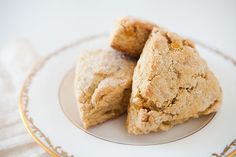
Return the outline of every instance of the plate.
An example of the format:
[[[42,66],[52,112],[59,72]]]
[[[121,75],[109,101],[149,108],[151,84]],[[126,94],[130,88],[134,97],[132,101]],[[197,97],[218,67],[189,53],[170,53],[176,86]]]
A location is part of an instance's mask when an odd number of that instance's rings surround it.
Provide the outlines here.
[[[28,131],[36,142],[44,149],[53,156],[63,156],[67,157],[76,156],[120,156],[124,157],[137,156],[147,156],[151,157],[162,156],[186,156],[191,154],[191,156],[208,156],[220,154],[223,150],[225,146],[235,139],[236,135],[236,126],[234,123],[236,107],[234,100],[236,88],[236,62],[232,59],[221,52],[211,48],[197,41],[197,48],[201,56],[207,61],[210,68],[218,78],[223,90],[223,102],[221,107],[217,114],[211,114],[197,119],[193,119],[184,124],[178,125],[167,132],[152,133],[147,135],[141,135],[137,136],[128,134],[125,127],[125,123],[126,115],[91,128],[87,130],[83,129],[79,116],[78,110],[74,96],[73,89],[74,66],[80,53],[85,53],[90,50],[102,48],[109,48],[108,35],[104,34],[100,34],[84,38],[74,42],[56,51],[45,58],[35,67],[27,78],[22,89],[20,99],[20,110],[23,121]],[[230,153],[226,151],[225,154]]]
[[[71,122],[77,127],[87,133],[95,137],[112,142],[117,143],[131,145],[138,145],[142,146],[149,145],[155,145],[167,143],[181,139],[188,136],[198,131],[205,126],[211,121],[215,114],[215,112],[207,116],[203,116],[197,119],[193,119],[184,124],[178,125],[166,132],[152,133],[145,135],[141,135],[137,136],[128,134],[125,125],[126,118],[126,114],[118,118],[111,120],[107,121],[107,122],[97,126],[91,128],[87,130],[83,128],[82,122],[81,122],[74,94],[73,84],[74,80],[74,67],[66,74],[60,85],[58,96],[60,105],[64,113]]]

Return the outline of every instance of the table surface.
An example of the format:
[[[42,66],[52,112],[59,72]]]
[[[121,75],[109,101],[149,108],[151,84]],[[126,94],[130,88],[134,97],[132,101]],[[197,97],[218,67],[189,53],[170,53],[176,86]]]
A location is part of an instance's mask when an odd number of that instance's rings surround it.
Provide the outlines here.
[[[39,53],[43,55],[51,52],[59,47],[79,38],[92,34],[102,32],[109,32],[113,25],[114,20],[122,16],[129,15],[142,18],[153,21],[183,35],[197,39],[224,51],[232,56],[236,58],[236,10],[236,1],[234,0],[184,0],[173,1],[165,0],[121,0],[117,1],[105,0],[94,1],[90,0],[85,1],[71,0],[42,0],[38,1],[30,0],[4,0],[0,2],[0,48],[13,40],[20,38],[25,38],[30,39]]]

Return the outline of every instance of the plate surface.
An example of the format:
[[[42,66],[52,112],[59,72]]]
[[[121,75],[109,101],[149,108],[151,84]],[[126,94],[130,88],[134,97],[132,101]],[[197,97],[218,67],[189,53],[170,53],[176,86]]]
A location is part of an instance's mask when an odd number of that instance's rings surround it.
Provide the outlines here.
[[[218,113],[214,117],[214,114],[197,119],[191,120],[184,124],[179,125],[167,132],[155,133],[142,136],[138,136],[128,135],[124,127],[125,115],[117,119],[109,121],[96,127],[94,127],[86,131],[82,128],[73,93],[73,70],[72,70],[80,53],[85,53],[89,50],[101,48],[108,48],[108,39],[107,35],[95,35],[95,36],[84,38],[60,49],[42,60],[32,71],[22,88],[20,104],[20,109],[23,121],[27,129],[34,139],[38,143],[49,153],[53,156],[120,156],[124,157],[133,156],[144,156],[155,157],[159,155],[164,156],[186,156],[190,154],[193,156],[209,156],[213,153],[220,154],[226,145],[236,138],[236,126],[234,122],[236,107],[234,99],[236,88],[236,66],[235,62],[220,52],[209,48],[201,44],[196,45],[202,57],[207,61],[210,68],[218,78],[223,90],[223,103]]]
[[[58,96],[59,98],[59,102],[61,106],[63,111],[69,120],[76,126],[80,129],[93,136],[101,139],[116,143],[132,145],[143,145],[141,146],[149,145],[153,145],[162,144],[175,141],[191,135],[199,130],[209,123],[212,119],[216,113],[213,113],[207,116],[203,116],[197,119],[193,119],[184,124],[178,125],[166,132],[152,133],[147,135],[143,135],[137,136],[128,134],[127,130],[125,126],[126,114],[120,117],[106,122],[97,126],[91,128],[87,130],[83,129],[83,126],[79,114],[74,93],[73,85],[74,79],[74,68],[68,72],[65,76],[61,83]]]

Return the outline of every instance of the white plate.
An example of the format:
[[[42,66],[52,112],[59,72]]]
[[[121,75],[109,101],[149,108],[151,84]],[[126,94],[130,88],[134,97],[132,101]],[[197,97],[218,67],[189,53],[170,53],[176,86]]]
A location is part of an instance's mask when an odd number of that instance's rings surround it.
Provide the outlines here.
[[[167,132],[154,133],[147,135],[136,136],[128,134],[124,126],[125,120],[125,115],[117,119],[111,120],[100,125],[87,130],[83,129],[74,97],[73,88],[73,69],[79,53],[85,53],[89,49],[108,48],[108,39],[107,35],[95,35],[95,36],[84,38],[60,49],[47,57],[33,69],[24,84],[21,92],[20,109],[23,121],[27,129],[37,143],[53,156],[89,156],[110,156],[115,157],[146,156],[150,157],[163,156],[211,156],[213,153],[220,154],[223,150],[225,146],[235,139],[236,135],[235,115],[236,107],[234,99],[236,95],[236,65],[235,61],[218,51],[209,48],[202,44],[197,44],[197,47],[202,57],[207,60],[209,66],[218,78],[223,90],[223,101],[222,106],[217,114],[213,114],[196,119],[191,120],[186,123],[177,126]],[[225,154],[230,153],[232,147]]]

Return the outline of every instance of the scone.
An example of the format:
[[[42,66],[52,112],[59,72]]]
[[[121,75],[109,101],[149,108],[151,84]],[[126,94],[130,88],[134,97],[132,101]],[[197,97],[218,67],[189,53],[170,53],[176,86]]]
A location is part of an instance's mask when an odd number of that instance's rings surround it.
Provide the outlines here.
[[[146,134],[150,132],[165,131],[177,124],[182,123],[191,118],[196,118],[202,115],[206,115],[216,111],[221,103],[222,99],[222,92],[218,82],[215,76],[209,69],[206,63],[199,55],[195,48],[193,43],[172,32],[160,32],[158,28],[154,28],[146,44],[135,68],[133,78],[132,91],[128,113],[127,124],[128,132],[134,134]]]
[[[110,43],[111,47],[122,52],[127,54],[130,55],[138,57],[141,53],[147,39],[152,30],[152,28],[156,25],[149,22],[138,19],[133,18],[129,17],[126,17],[122,18],[118,21],[116,26],[112,34]]]
[[[84,128],[88,128],[95,125],[116,117],[120,115],[126,111],[130,96],[131,90],[132,77],[134,68],[136,61],[118,52],[114,52],[113,50],[95,50],[90,52],[89,52],[84,55],[80,56],[76,69],[75,74],[75,83],[74,81],[76,99],[79,107],[80,115]]]

